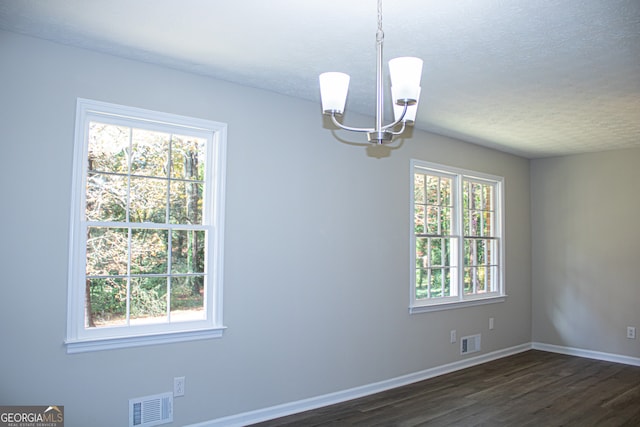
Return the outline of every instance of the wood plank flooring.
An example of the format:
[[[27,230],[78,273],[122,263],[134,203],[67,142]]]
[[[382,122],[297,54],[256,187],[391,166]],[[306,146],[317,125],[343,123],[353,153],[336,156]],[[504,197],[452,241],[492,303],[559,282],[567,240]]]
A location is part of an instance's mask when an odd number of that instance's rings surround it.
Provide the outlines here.
[[[425,426],[530,426],[534,427],[561,426],[640,427],[640,367],[532,350],[523,353],[402,387],[354,400],[257,424],[261,427],[286,426],[393,426],[402,427]]]

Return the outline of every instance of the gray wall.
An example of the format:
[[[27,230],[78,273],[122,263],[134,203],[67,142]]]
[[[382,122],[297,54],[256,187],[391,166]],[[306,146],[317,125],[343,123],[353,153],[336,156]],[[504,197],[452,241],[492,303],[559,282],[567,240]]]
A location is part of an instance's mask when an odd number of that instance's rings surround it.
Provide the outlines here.
[[[369,156],[365,148],[338,142],[323,125],[319,104],[34,39],[0,32],[2,163],[0,170],[2,193],[1,223],[3,227],[0,314],[0,404],[65,404],[68,426],[126,426],[128,398],[172,390],[173,376],[186,376],[186,396],[175,400],[175,425],[189,424],[369,384],[461,360],[458,345],[449,343],[449,329],[457,329],[459,336],[481,332],[484,353],[527,343],[531,340],[531,261],[529,161],[521,158],[419,131],[387,156]],[[224,302],[226,331],[223,339],[68,355],[65,349],[69,210],[76,97],[81,97],[225,122],[229,124]],[[506,180],[506,303],[409,316],[409,158],[417,158],[504,176]],[[495,317],[496,329],[488,331],[488,317]],[[316,84],[316,76],[309,76],[309,84]],[[362,135],[345,136],[357,141]]]
[[[639,223],[640,207],[640,149],[633,149],[535,160],[531,162],[533,249],[533,340],[550,344],[635,357],[640,357],[640,341],[626,339],[626,326],[635,326],[640,332],[640,275],[639,271],[640,231]]]

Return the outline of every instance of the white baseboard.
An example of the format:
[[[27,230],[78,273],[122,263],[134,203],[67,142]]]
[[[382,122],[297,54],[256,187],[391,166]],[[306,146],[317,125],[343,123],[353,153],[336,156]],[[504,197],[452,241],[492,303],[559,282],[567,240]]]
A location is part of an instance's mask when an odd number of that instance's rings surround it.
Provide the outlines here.
[[[438,376],[526,351],[531,349],[531,343],[524,344],[462,360],[433,368],[374,383],[324,395],[230,416],[225,417],[190,425],[185,427],[239,427],[318,408],[362,397]]]
[[[555,345],[536,342],[531,343],[531,348],[533,349],[581,357],[606,361],[636,366],[640,366],[640,358],[609,353],[562,346]]]

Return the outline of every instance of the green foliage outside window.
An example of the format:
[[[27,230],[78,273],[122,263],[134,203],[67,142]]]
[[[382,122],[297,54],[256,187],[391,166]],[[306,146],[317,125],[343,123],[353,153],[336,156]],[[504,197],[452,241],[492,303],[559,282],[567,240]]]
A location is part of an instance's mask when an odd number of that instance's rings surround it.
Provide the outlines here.
[[[204,308],[204,295],[206,231],[188,227],[202,225],[205,164],[205,139],[102,123],[92,122],[89,130],[85,216],[87,223],[86,269],[87,285],[86,324],[90,327],[123,324],[134,319],[152,319],[159,321],[188,312],[202,312]]]

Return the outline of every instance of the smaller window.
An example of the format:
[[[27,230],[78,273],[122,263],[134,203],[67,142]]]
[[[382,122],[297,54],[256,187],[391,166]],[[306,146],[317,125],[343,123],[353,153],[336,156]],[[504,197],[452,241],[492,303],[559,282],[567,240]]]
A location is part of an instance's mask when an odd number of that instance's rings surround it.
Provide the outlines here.
[[[71,223],[67,351],[74,352],[222,336],[222,248],[226,125],[213,122],[87,100],[79,99],[77,107]]]
[[[505,296],[503,278],[503,214],[502,199],[503,178],[416,160],[411,161],[412,226],[411,237],[411,288],[410,309],[412,313],[483,303],[503,301]]]

